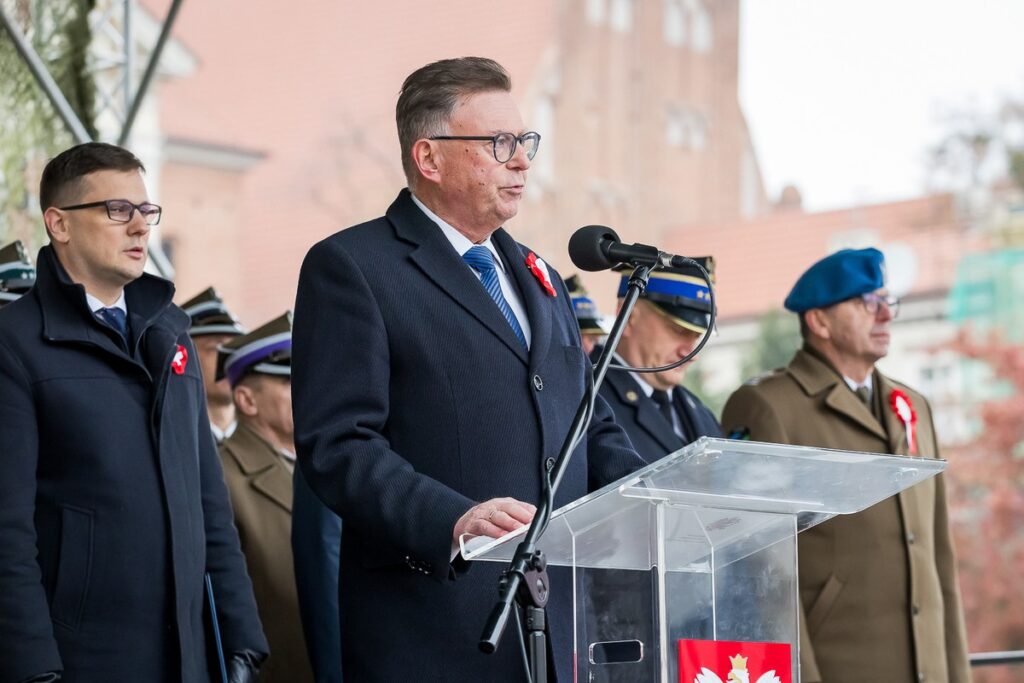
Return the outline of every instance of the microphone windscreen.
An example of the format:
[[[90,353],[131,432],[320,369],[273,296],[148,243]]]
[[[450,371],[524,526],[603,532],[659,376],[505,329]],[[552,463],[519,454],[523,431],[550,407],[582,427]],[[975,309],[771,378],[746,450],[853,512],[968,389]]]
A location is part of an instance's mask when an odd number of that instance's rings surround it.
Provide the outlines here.
[[[590,225],[578,229],[569,240],[568,253],[575,266],[585,271],[598,271],[612,268],[617,262],[609,259],[604,247],[608,242],[617,243],[621,241],[615,231],[608,227],[597,225]]]

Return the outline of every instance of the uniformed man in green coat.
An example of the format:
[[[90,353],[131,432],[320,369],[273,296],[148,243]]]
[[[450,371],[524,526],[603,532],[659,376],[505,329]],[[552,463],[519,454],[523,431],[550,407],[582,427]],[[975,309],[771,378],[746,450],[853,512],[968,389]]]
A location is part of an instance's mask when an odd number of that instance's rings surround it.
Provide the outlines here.
[[[964,624],[948,520],[944,475],[937,476],[855,515],[840,515],[799,535],[799,575],[801,606],[800,662],[802,683],[918,683],[964,683],[970,680]],[[822,258],[802,275],[785,301],[785,307],[800,316],[803,345],[787,367],[747,383],[731,396],[724,409],[722,424],[727,435],[765,442],[935,458],[940,456],[929,404],[921,394],[881,374],[874,364],[888,353],[891,323],[899,304],[885,289],[883,256],[877,249],[846,250]]]
[[[270,657],[261,671],[260,683],[311,683],[314,679],[308,656],[299,610],[290,538],[292,521],[295,451],[291,399],[291,315],[290,311],[245,335],[237,336],[219,348],[216,380],[226,378],[231,387],[237,411],[238,427],[220,446],[220,454],[242,549],[252,581],[257,605],[270,645]]]

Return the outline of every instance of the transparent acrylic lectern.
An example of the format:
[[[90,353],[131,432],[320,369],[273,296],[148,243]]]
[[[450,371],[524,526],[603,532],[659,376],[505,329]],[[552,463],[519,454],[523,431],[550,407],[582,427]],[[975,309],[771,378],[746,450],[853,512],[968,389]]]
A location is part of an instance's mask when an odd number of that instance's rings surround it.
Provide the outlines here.
[[[943,471],[946,463],[940,460],[785,446],[744,441],[703,438],[639,471],[556,511],[538,545],[552,565],[572,567],[572,586],[552,584],[552,590],[571,590],[574,594],[576,678],[581,683],[613,681],[675,683],[678,679],[677,643],[681,639],[770,642],[791,644],[793,680],[798,681],[798,628],[797,533],[836,515],[855,513]],[[467,559],[509,562],[525,529],[500,539],[468,546],[462,551]]]

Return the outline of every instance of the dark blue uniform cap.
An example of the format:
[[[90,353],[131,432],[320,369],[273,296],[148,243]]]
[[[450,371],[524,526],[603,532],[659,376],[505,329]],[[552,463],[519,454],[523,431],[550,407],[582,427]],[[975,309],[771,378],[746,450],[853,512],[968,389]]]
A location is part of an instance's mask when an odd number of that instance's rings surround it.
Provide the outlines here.
[[[702,334],[706,331],[710,323],[711,301],[710,291],[699,269],[689,264],[683,267],[670,267],[653,271],[650,275],[647,287],[641,297],[652,303],[678,326]],[[714,282],[715,264],[712,256],[693,257],[706,271]],[[620,299],[626,294],[631,267],[616,267],[623,273],[617,295]]]
[[[802,313],[810,309],[827,307],[859,295],[877,290],[884,286],[884,254],[875,248],[855,249],[843,249],[818,261],[801,275],[785,300],[784,305],[787,310],[797,313]]]

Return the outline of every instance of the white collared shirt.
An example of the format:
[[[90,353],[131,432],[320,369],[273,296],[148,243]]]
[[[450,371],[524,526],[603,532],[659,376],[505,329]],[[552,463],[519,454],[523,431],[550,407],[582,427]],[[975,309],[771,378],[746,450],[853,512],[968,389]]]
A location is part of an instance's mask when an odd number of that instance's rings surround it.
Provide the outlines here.
[[[522,330],[529,349],[532,340],[530,324],[523,303],[511,282],[502,259],[490,237],[478,246],[484,246],[492,252],[502,293]],[[464,235],[435,214],[418,199],[414,194],[410,193],[413,201],[424,213],[429,219],[437,225],[456,251],[461,257],[471,248],[476,245]],[[476,270],[471,268],[472,272],[480,279],[480,275]]]
[[[216,425],[211,422],[210,426],[216,442],[220,444],[226,439],[231,437],[234,433],[238,425],[237,420],[230,423],[226,429],[222,430]]]
[[[91,311],[95,313],[99,310],[105,308],[119,308],[127,315],[127,308],[125,294],[122,289],[121,295],[113,305],[108,306],[94,296],[86,292],[86,299]]]
[[[870,396],[873,395],[873,379],[872,374],[868,373],[866,380],[862,383],[859,383],[844,375],[843,378],[852,391],[856,392],[861,387],[867,387]]]

